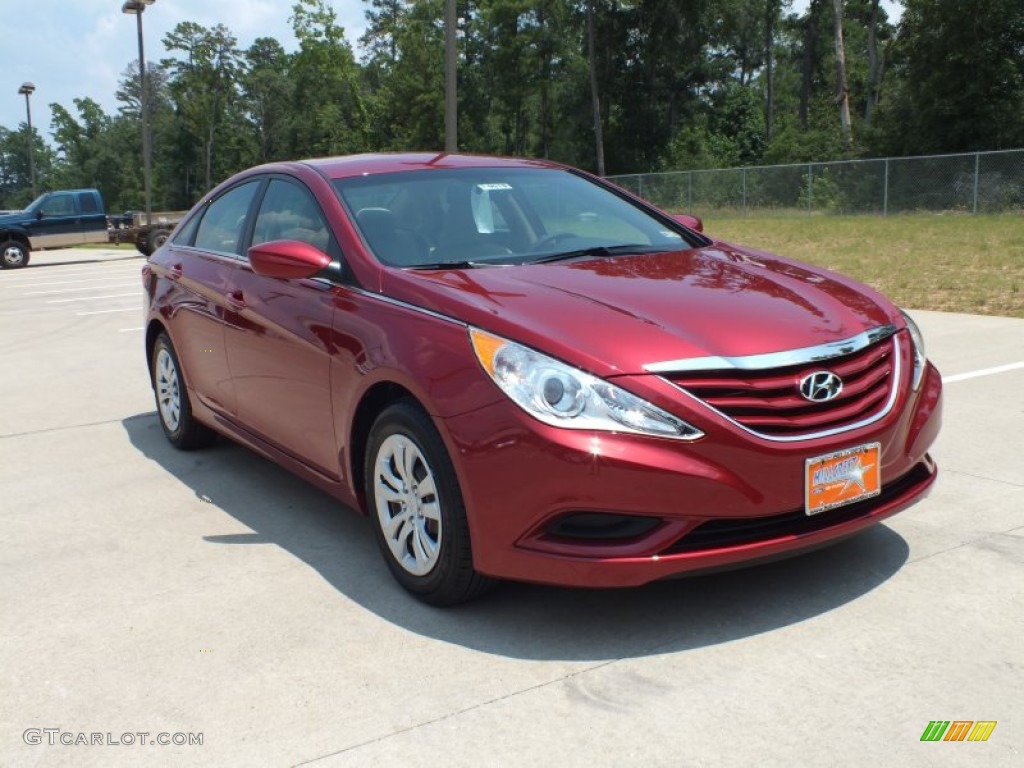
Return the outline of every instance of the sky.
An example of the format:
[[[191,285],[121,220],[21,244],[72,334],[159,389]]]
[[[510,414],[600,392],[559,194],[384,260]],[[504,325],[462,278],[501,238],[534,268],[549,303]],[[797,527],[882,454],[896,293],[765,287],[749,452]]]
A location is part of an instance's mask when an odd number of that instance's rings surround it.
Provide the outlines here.
[[[116,113],[118,105],[114,95],[122,72],[139,56],[135,17],[121,13],[121,0],[0,0],[0,13],[6,22],[8,52],[0,66],[0,125],[14,131],[26,119],[25,100],[17,91],[26,80],[37,85],[31,100],[33,127],[52,144],[50,104],[56,102],[75,114],[73,98],[91,97],[109,113]],[[223,22],[238,38],[240,48],[246,49],[258,36],[276,37],[288,52],[297,47],[289,22],[292,0],[156,0],[143,15],[144,40],[147,61],[158,61],[167,55],[161,40],[179,21],[191,20],[209,28]],[[335,10],[348,39],[354,45],[366,27],[364,0],[328,0]],[[882,1],[894,21],[899,17],[901,3],[890,0]],[[804,12],[810,0],[793,0],[793,11]]]
[[[0,0],[0,15],[5,21],[7,53],[0,64],[0,125],[13,131],[26,120],[25,98],[17,93],[23,82],[33,82],[37,88],[31,98],[32,126],[52,144],[50,104],[57,102],[77,116],[72,99],[89,96],[109,113],[116,113],[118,104],[114,95],[122,73],[138,56],[136,17],[121,13],[122,0]],[[156,0],[142,15],[146,60],[156,62],[168,55],[161,41],[180,21],[193,21],[209,28],[221,22],[238,38],[240,48],[245,49],[258,37],[275,37],[288,52],[298,48],[289,21],[293,0]],[[328,0],[353,46],[366,28],[364,0]]]
[[[894,23],[898,22],[902,12],[902,3],[898,0],[882,0],[881,5],[887,12],[890,20]],[[805,12],[811,0],[792,0],[792,9],[794,12],[801,13]]]

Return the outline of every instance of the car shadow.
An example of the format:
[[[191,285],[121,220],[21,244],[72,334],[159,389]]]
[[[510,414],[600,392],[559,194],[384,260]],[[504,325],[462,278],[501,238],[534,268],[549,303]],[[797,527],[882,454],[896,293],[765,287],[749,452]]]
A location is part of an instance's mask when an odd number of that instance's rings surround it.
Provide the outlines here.
[[[154,412],[126,418],[122,423],[133,446],[192,490],[198,504],[209,503],[243,523],[252,533],[204,536],[212,547],[275,543],[316,570],[334,589],[387,621],[412,632],[492,654],[531,660],[602,660],[645,656],[699,648],[753,636],[820,616],[866,594],[890,578],[907,560],[909,548],[900,536],[882,524],[841,543],[800,557],[741,570],[660,582],[639,588],[608,590],[569,589],[505,582],[481,599],[452,609],[438,609],[423,605],[405,593],[390,576],[365,518],[273,463],[224,438],[203,452],[179,452],[166,442]]]

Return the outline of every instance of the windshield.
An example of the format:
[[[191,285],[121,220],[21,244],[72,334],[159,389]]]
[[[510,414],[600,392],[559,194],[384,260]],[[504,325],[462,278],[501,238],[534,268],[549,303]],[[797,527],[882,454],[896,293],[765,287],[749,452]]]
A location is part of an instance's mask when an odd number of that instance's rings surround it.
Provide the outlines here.
[[[702,242],[681,226],[652,215],[618,195],[574,173],[558,169],[511,168],[470,168],[453,170],[414,171],[337,179],[332,183],[374,255],[385,264],[413,268],[468,267],[546,262],[566,258],[683,250]]]
[[[44,198],[48,197],[50,193],[45,192],[40,195],[22,210],[28,211],[33,210],[42,205]]]

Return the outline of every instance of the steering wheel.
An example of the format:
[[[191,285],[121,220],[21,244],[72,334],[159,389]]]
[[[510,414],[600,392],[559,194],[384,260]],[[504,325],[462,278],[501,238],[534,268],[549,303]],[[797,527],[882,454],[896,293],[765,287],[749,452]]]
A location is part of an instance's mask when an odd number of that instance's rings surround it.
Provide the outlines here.
[[[532,247],[532,252],[537,252],[542,251],[571,239],[578,239],[580,235],[570,232],[564,231],[554,233],[546,236],[537,241]]]

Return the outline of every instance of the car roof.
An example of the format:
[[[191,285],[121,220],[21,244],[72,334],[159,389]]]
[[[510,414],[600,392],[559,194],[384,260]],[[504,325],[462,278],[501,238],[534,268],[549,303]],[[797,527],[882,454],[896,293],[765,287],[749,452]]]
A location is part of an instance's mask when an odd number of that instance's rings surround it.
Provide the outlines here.
[[[303,160],[302,164],[313,168],[332,179],[363,175],[406,171],[467,168],[563,168],[564,166],[543,160],[475,155],[419,152],[421,153],[372,153],[341,157],[334,157]]]

